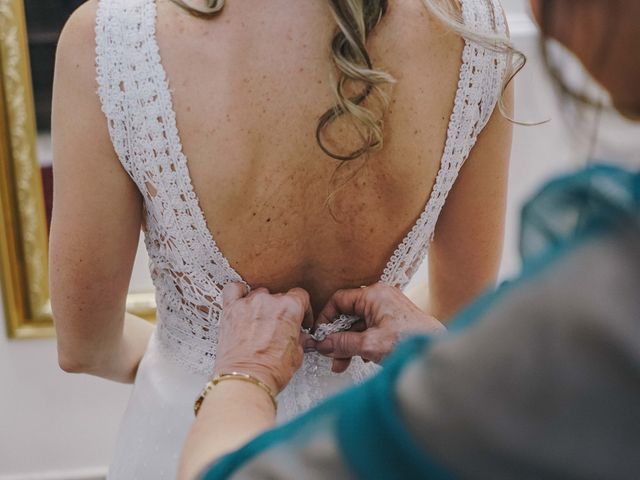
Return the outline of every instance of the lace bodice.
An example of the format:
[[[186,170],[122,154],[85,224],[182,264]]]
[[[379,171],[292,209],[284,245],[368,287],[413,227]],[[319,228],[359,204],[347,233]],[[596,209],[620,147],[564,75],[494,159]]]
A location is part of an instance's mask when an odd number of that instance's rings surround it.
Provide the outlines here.
[[[221,313],[221,291],[225,283],[243,280],[222,254],[210,232],[191,181],[186,158],[183,153],[168,79],[162,64],[155,36],[156,22],[156,0],[100,0],[97,14],[96,37],[96,56],[98,91],[114,147],[120,161],[141,192],[144,203],[145,242],[150,261],[150,272],[156,291],[158,311],[158,337],[167,355],[192,371],[207,374],[212,370],[216,349],[218,321]],[[403,289],[425,257],[439,215],[459,171],[492,113],[500,94],[506,61],[503,56],[470,41],[465,41],[458,87],[440,167],[431,195],[421,215],[390,258],[380,280]],[[322,392],[322,378],[331,376],[329,361],[314,354],[306,355],[303,367],[283,394],[282,406],[295,410],[308,407]],[[481,31],[505,33],[506,25],[498,0],[462,0],[463,18],[469,26]],[[362,379],[375,368],[355,360],[345,375],[355,381]]]

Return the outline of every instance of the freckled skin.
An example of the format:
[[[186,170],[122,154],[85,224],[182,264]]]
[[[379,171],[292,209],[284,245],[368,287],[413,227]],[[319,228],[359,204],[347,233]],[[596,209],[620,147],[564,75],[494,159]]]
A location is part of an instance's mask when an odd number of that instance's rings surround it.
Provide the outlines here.
[[[393,74],[400,82],[391,92],[392,107],[385,120],[385,148],[365,161],[358,160],[344,168],[344,178],[360,169],[345,187],[336,189],[330,182],[339,163],[323,154],[314,139],[318,119],[333,103],[329,47],[335,24],[324,2],[229,2],[221,16],[208,21],[191,17],[164,0],[159,2],[158,38],[162,59],[172,86],[178,125],[196,192],[216,242],[233,267],[253,286],[264,286],[273,291],[284,291],[297,286],[309,290],[314,310],[319,310],[336,289],[377,282],[391,254],[421,213],[438,170],[457,83],[462,41],[444,30],[425,14],[419,0],[391,2],[389,13],[368,43],[374,62]],[[342,121],[326,133],[334,146],[356,145],[353,133]],[[326,203],[333,191],[329,208]]]

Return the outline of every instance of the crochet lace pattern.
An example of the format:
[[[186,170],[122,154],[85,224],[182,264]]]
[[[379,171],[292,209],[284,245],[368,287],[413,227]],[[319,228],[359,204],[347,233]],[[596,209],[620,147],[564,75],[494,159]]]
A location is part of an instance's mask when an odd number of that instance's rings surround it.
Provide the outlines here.
[[[144,199],[145,244],[148,252],[150,273],[155,287],[158,310],[158,335],[164,352],[178,363],[195,372],[207,374],[212,371],[215,358],[218,323],[222,309],[221,291],[225,283],[245,281],[231,266],[212,237],[193,187],[177,126],[169,82],[162,63],[156,37],[156,0],[99,0],[96,28],[96,68],[98,91],[113,145],[121,163],[136,184]],[[465,39],[458,86],[440,167],[431,194],[422,213],[389,260],[379,281],[401,288],[405,287],[425,257],[441,210],[463,164],[492,113],[499,98],[506,67],[506,56]],[[280,405],[293,413],[307,408],[323,397],[323,379],[331,375],[331,360],[315,354],[306,354],[302,367],[280,397]],[[479,31],[504,34],[507,28],[498,0],[462,0],[462,11],[465,24]],[[374,372],[376,367],[357,358],[343,375],[357,382]],[[318,335],[349,327],[354,319],[342,316],[336,325],[325,327]]]

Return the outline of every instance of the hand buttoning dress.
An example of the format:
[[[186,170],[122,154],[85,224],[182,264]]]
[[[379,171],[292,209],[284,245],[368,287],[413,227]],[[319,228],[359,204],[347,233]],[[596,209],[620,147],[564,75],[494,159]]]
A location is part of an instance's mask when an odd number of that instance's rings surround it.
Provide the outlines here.
[[[219,249],[208,228],[191,181],[186,157],[183,153],[171,97],[170,82],[163,67],[155,35],[156,0],[99,0],[96,25],[96,56],[98,91],[115,150],[123,166],[139,188],[144,200],[145,242],[150,261],[150,271],[156,291],[158,324],[140,364],[132,395],[122,423],[108,478],[112,480],[153,479],[175,479],[181,448],[194,417],[193,403],[212,371],[215,360],[218,321],[221,313],[221,291],[226,282],[243,281]],[[458,86],[439,172],[424,211],[390,258],[380,280],[403,289],[425,257],[441,210],[459,171],[493,112],[501,93],[506,66],[506,57],[467,40],[463,52]],[[344,374],[331,374],[331,361],[316,354],[306,354],[302,367],[279,397],[278,421],[283,421],[308,409],[330,394],[370,376],[378,367],[355,359]],[[504,34],[507,28],[498,0],[462,0],[463,18],[468,26],[479,31]]]

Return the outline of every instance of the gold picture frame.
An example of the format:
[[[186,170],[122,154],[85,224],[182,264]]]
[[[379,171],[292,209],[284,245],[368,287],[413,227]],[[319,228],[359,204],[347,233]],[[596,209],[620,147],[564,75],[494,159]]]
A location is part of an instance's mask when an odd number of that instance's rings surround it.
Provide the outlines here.
[[[0,286],[2,290],[7,332],[10,338],[37,338],[54,336],[54,332],[48,285],[48,242],[43,189],[40,168],[36,153],[37,135],[24,5],[22,0],[0,0]],[[129,293],[127,301],[127,311],[148,319],[155,318],[155,300],[153,292]]]

